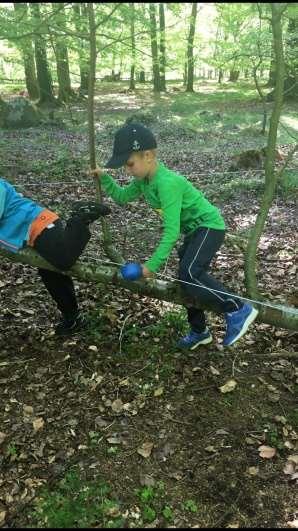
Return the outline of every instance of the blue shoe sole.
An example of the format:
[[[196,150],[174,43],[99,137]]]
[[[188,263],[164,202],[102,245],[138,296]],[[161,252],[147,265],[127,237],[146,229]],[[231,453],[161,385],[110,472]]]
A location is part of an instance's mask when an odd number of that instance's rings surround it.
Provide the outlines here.
[[[206,338],[202,340],[201,340],[191,347],[190,346],[190,350],[194,350],[195,349],[200,345],[205,345],[211,343],[213,339],[212,338],[211,336],[210,336]]]
[[[210,337],[206,337],[206,338],[199,341],[193,345],[191,346],[178,344],[177,347],[178,348],[185,350],[192,350],[196,349],[199,345],[205,345],[211,343],[213,339],[212,336],[208,336]]]
[[[256,318],[259,312],[257,309],[253,308],[253,309],[247,317],[243,324],[243,325],[239,333],[228,343],[227,343],[223,341],[223,346],[230,346],[236,342],[238,340],[247,332],[248,328]]]

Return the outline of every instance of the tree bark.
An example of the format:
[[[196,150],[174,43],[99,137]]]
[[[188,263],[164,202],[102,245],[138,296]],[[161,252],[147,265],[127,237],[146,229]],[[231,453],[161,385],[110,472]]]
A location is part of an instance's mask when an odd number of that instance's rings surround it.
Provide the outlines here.
[[[286,74],[284,88],[284,97],[287,101],[292,99],[298,102],[298,19],[290,18],[288,23],[287,44],[287,49]]]
[[[142,69],[139,73],[139,82],[141,83],[145,83],[146,79],[145,81],[145,71],[143,70]]]
[[[21,40],[20,45],[23,57],[24,67],[26,86],[30,100],[37,100],[39,97],[39,91],[36,74],[33,45],[31,37],[26,37]],[[19,15],[21,20],[26,23],[28,22],[28,10],[27,3],[19,3],[15,2],[14,7],[16,14]]]
[[[235,70],[230,70],[229,80],[227,81],[231,82],[235,82],[238,81],[239,76],[240,72],[241,71]]]
[[[90,282],[108,285],[111,284],[125,288],[135,293],[152,298],[171,302],[180,305],[191,305],[202,309],[209,310],[207,306],[202,305],[197,299],[193,300],[182,293],[179,283],[175,281],[169,282],[158,280],[153,280],[127,281],[123,279],[119,272],[117,267],[112,267],[105,263],[101,267],[83,263],[78,261],[69,271],[64,273],[74,277],[81,281]],[[257,318],[258,321],[264,323],[291,330],[298,330],[298,309],[270,303],[270,307],[265,307],[260,303],[253,303],[260,311]],[[34,250],[27,248],[16,253],[12,253],[0,248],[0,254],[11,261],[30,265],[33,267],[39,267],[55,271],[57,270],[37,254]]]
[[[94,88],[96,72],[96,59],[97,55],[96,46],[96,31],[94,11],[94,6],[92,2],[88,2],[88,9],[89,30],[90,52],[90,60],[88,96],[88,120],[89,142],[89,152],[90,168],[95,170],[96,166],[95,138],[94,121]],[[105,251],[110,260],[123,264],[124,260],[112,246],[112,237],[106,220],[103,217],[101,221],[104,237],[103,246]],[[95,180],[97,199],[101,203],[102,197],[100,183],[99,179]]]
[[[57,35],[55,39],[55,44],[54,48],[56,59],[57,67],[58,89],[58,100],[61,102],[68,103],[74,96],[74,92],[71,87],[70,73],[69,68],[68,50],[65,41],[65,36]],[[59,11],[55,17],[55,21],[62,34],[66,26],[66,19],[65,15],[64,4],[60,2],[59,7]],[[53,11],[58,4],[52,3]]]
[[[52,80],[50,70],[48,65],[46,49],[46,42],[43,36],[36,34],[34,39],[35,49],[35,57],[36,63],[37,77],[39,88],[40,98],[38,102],[39,105],[45,104],[46,105],[57,105],[57,101],[54,96],[53,91]],[[42,25],[42,20],[39,3],[30,3],[30,6],[33,18],[35,22],[36,28],[40,28]]]
[[[273,38],[272,37],[271,54],[270,64],[269,71],[269,77],[266,86],[269,87],[274,87],[276,83],[276,62],[274,50]],[[272,36],[272,25],[269,25],[269,31]]]
[[[262,78],[262,70],[261,66],[263,61],[263,52],[260,40],[262,29],[262,12],[259,4],[258,3],[259,21],[259,35],[257,39],[258,59],[258,63],[254,64],[252,72],[253,72],[253,76],[257,91],[259,95],[262,102],[263,110],[263,117],[261,133],[263,135],[265,135],[267,122],[267,111],[266,98],[261,87],[257,73],[260,69],[260,78]]]
[[[131,90],[135,90],[135,61],[136,57],[135,36],[135,6],[134,2],[129,4],[130,8],[130,24],[131,46],[131,61],[130,78],[130,82],[129,89]]]
[[[271,3],[272,21],[272,30],[275,56],[276,66],[276,80],[274,105],[270,121],[268,137],[268,141],[266,149],[265,172],[265,190],[255,224],[250,234],[249,240],[245,257],[245,276],[246,286],[249,296],[256,298],[258,297],[258,290],[256,274],[257,262],[257,252],[258,244],[266,222],[269,210],[272,204],[276,188],[278,174],[274,170],[277,131],[280,117],[283,100],[284,74],[284,63],[283,42],[280,4],[276,3]]]
[[[73,99],[74,93],[71,87],[71,84],[69,70],[68,51],[66,46],[60,41],[56,43],[56,59],[57,65],[58,91],[58,100],[62,102],[67,103],[72,99]]]
[[[196,25],[197,11],[198,4],[194,2],[192,5],[192,10],[190,20],[189,34],[188,38],[187,51],[187,77],[186,92],[194,92],[193,86],[194,78],[194,41],[195,31]]]
[[[183,77],[183,86],[185,86],[186,88],[187,82],[187,57],[186,57],[184,62]]]
[[[267,84],[267,87],[274,87],[276,82],[276,67],[274,59],[272,57],[270,64],[269,72],[269,76]]]
[[[149,3],[150,23],[150,27],[151,47],[152,59],[153,81],[153,86],[154,92],[160,92],[160,80],[159,65],[158,50],[157,39],[156,16],[155,3]]]
[[[257,75],[257,71],[259,67],[259,64],[253,68],[253,76],[257,91],[259,95],[262,102],[263,110],[263,116],[261,134],[265,136],[267,121],[267,112],[266,99],[264,95],[260,84]]]
[[[88,94],[89,76],[89,67],[88,58],[87,42],[82,39],[79,39],[78,48],[79,61],[80,77],[80,87],[79,91],[82,96]],[[87,25],[88,16],[85,4],[81,3],[73,3],[74,21],[75,26],[78,33],[87,32]]]
[[[163,3],[159,3],[159,12],[160,34],[160,90],[162,91],[166,91],[166,81],[165,77],[166,63],[165,40],[165,18],[164,5]]]

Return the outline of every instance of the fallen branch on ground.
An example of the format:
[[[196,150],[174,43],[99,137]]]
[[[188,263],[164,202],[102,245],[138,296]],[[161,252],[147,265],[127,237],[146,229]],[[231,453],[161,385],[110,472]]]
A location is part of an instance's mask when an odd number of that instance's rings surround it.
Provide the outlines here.
[[[72,269],[64,273],[74,277],[81,281],[97,283],[106,285],[110,284],[117,285],[139,294],[145,296],[174,303],[180,305],[193,306],[207,310],[211,310],[207,305],[203,305],[200,301],[192,299],[184,295],[178,282],[168,282],[160,280],[151,280],[127,281],[123,279],[119,272],[117,267],[113,267],[109,265],[96,266],[84,263],[78,261]],[[253,304],[259,309],[258,321],[264,323],[292,330],[298,330],[298,309],[277,304],[270,304],[270,306],[264,306],[261,301]],[[0,248],[0,254],[12,261],[56,271],[56,269],[43,259],[32,249],[26,248],[15,254]]]

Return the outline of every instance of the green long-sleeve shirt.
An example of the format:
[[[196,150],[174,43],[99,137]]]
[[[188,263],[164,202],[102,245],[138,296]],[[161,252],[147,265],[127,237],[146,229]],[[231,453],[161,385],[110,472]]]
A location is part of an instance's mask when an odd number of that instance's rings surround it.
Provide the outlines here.
[[[201,191],[196,188],[182,175],[170,170],[163,163],[158,163],[157,169],[152,178],[139,180],[134,179],[128,186],[120,187],[110,175],[104,174],[101,179],[103,190],[117,203],[124,204],[143,196],[149,205],[159,212],[163,219],[163,233],[160,241],[152,256],[144,265],[152,272],[156,272],[166,260],[171,252],[181,233],[188,234],[200,227],[204,227],[221,230],[225,230],[225,223],[218,209],[207,200]]]

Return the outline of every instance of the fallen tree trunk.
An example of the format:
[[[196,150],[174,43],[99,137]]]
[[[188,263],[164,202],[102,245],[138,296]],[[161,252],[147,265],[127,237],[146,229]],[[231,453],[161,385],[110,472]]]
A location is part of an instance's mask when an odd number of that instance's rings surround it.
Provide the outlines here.
[[[191,305],[202,309],[211,310],[207,306],[202,304],[198,301],[185,296],[182,291],[178,282],[168,282],[160,280],[147,279],[133,282],[124,280],[120,274],[117,267],[111,267],[108,263],[101,266],[96,266],[78,261],[66,274],[73,276],[79,280],[103,284],[110,284],[117,285],[139,294],[145,296],[171,302],[180,305]],[[292,330],[298,330],[298,309],[294,308],[270,303],[270,307],[263,306],[262,302],[253,304],[258,308],[260,312],[257,319],[260,322]],[[58,271],[31,249],[27,248],[16,253],[12,253],[0,248],[0,254],[11,261],[52,270]]]

